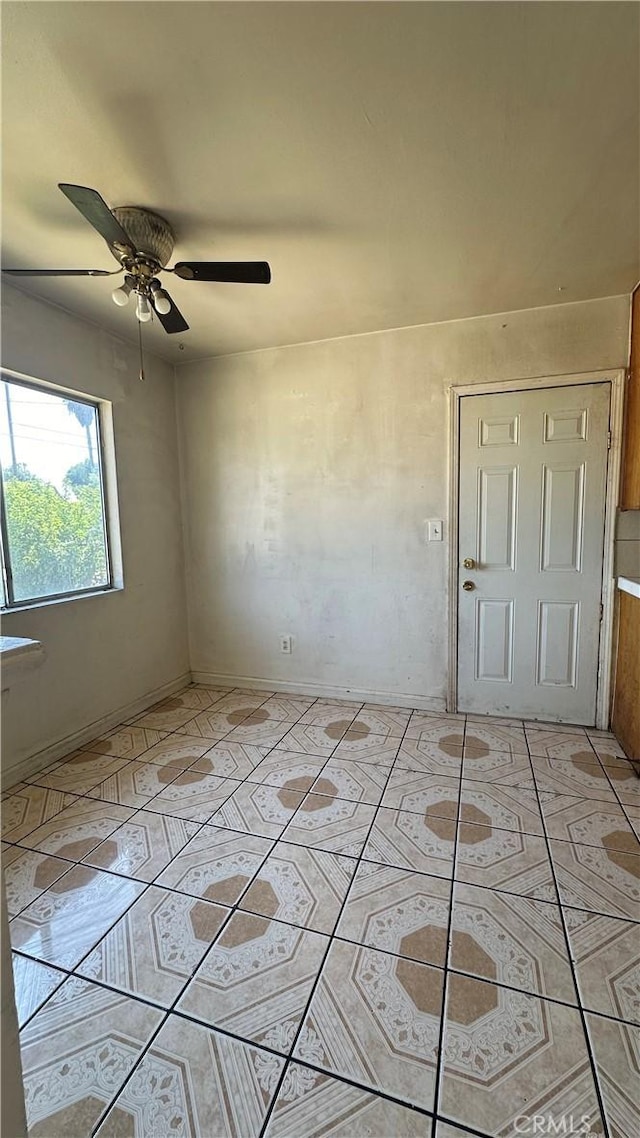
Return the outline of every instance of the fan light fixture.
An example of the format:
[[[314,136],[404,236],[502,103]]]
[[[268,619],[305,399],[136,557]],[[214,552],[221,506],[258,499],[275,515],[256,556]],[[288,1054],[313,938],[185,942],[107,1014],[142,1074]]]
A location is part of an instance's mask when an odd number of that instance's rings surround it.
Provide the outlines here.
[[[167,334],[181,333],[188,330],[188,324],[170,296],[161,286],[156,274],[166,271],[185,281],[204,281],[225,283],[270,284],[271,272],[268,262],[178,262],[170,268],[168,262],[172,254],[175,240],[173,231],[167,220],[150,210],[135,206],[109,207],[99,193],[89,187],[60,182],[59,189],[104,240],[119,266],[118,270],[90,269],[2,269],[3,274],[20,276],[67,277],[107,277],[123,271],[126,275],[122,285],[114,289],[111,295],[115,304],[124,308],[133,292],[136,296],[136,315],[139,323],[148,323],[154,311]]]
[[[128,303],[132,289],[132,285],[126,278],[122,285],[114,289],[112,293],[112,299],[117,306],[123,307]]]
[[[171,300],[167,292],[161,288],[160,282],[156,280],[152,280],[150,286],[154,308],[159,315],[168,315],[171,310]]]
[[[144,295],[140,293],[137,293],[136,314],[137,318],[140,323],[145,323],[150,321],[152,316],[151,309],[148,298]]]

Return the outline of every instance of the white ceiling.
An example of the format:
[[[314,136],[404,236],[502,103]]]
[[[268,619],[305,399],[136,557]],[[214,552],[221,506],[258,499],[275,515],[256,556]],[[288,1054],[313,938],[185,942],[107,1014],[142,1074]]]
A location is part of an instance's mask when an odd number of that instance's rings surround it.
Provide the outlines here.
[[[56,187],[59,180],[95,186],[111,205],[134,204],[156,209],[175,226],[177,259],[268,259],[274,275],[270,287],[193,283],[165,277],[192,330],[170,338],[156,325],[148,335],[154,349],[179,360],[627,292],[639,277],[639,5],[627,3],[128,3],[3,3],[3,254],[6,267],[113,267],[107,248]],[[113,282],[97,279],[34,281],[22,286],[131,339],[138,333],[133,308],[117,309],[109,299]]]

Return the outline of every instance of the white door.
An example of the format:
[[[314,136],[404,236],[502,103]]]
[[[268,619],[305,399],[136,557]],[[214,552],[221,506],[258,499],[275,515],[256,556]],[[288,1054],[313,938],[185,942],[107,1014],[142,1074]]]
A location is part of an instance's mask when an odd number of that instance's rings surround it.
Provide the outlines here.
[[[608,447],[610,384],[602,383],[461,398],[460,443],[459,532],[458,710],[591,725],[595,723],[600,628],[605,496]]]

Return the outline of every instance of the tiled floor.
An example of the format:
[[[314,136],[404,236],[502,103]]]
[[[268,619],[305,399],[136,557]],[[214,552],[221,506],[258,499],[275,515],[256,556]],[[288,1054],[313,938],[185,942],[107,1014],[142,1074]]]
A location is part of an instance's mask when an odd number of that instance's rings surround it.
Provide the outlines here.
[[[636,1138],[640,1133],[640,783],[613,738],[604,733],[335,701],[195,685],[14,788],[3,801],[3,841],[31,1138],[259,1138],[452,1138],[570,1133]]]

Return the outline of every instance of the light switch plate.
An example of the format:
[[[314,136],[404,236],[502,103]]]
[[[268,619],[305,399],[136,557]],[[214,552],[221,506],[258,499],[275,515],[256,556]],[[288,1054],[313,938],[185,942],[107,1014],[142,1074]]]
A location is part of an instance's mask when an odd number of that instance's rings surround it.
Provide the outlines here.
[[[441,542],[443,539],[443,534],[444,524],[442,519],[429,519],[427,525],[427,540],[430,542]]]

